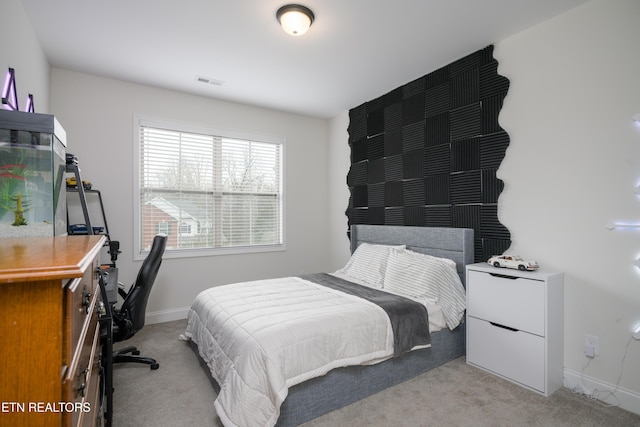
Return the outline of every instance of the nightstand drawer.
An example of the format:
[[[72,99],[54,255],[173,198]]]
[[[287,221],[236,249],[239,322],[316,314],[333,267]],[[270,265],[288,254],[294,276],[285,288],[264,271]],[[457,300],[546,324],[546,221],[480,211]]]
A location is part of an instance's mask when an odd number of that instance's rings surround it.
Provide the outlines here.
[[[486,321],[470,317],[467,326],[468,335],[467,354],[467,362],[532,388],[541,392],[545,392],[545,339],[522,331],[513,331],[493,325]]]
[[[545,285],[542,281],[510,276],[501,271],[497,273],[490,273],[475,271],[468,271],[467,290],[468,315],[519,330],[532,333],[544,337],[545,333],[546,304]]]

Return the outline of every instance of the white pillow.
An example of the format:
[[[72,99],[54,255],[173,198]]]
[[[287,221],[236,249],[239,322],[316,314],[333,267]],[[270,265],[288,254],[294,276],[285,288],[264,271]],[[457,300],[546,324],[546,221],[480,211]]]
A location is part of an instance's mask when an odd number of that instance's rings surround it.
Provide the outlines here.
[[[377,288],[382,288],[384,280],[385,273],[389,252],[393,249],[405,249],[406,245],[400,245],[396,246],[361,243],[354,252],[344,268],[340,269],[335,273],[348,276],[358,282]]]
[[[456,262],[451,259],[447,258],[437,257],[430,255],[412,251],[408,249],[404,251],[411,254],[415,254],[424,257],[437,260],[449,265],[455,269],[457,268],[456,263]]]
[[[439,258],[410,251],[392,250],[389,255],[383,285],[385,290],[417,300],[434,302],[441,307],[448,327],[453,330],[459,323],[466,307],[465,291],[454,265]]]

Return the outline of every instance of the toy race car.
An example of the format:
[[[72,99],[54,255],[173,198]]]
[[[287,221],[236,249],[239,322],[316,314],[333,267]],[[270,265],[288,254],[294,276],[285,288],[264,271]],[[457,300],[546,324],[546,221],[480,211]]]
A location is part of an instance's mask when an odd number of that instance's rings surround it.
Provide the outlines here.
[[[77,188],[77,181],[75,177],[71,177],[66,179],[66,186],[69,188]],[[92,186],[91,182],[84,180],[82,180],[83,188],[86,190],[91,190]]]
[[[86,225],[84,224],[72,224],[74,225],[69,225],[68,230],[69,234],[72,235],[86,235],[88,234],[88,230]],[[104,227],[100,226],[93,226],[92,228],[94,236],[96,234],[102,234],[104,231]]]
[[[487,262],[495,267],[510,268],[517,269],[523,271],[531,271],[540,268],[536,261],[527,261],[523,260],[520,256],[516,255],[496,255],[489,258]]]

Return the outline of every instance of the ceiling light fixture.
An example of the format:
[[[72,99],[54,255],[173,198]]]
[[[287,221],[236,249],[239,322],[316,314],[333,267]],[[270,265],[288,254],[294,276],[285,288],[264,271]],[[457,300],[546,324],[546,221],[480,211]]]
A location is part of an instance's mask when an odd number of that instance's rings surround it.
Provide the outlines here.
[[[276,11],[276,16],[284,31],[289,34],[295,36],[299,36],[306,33],[313,22],[315,17],[312,11],[308,8],[304,6],[296,4],[289,4],[281,7]]]

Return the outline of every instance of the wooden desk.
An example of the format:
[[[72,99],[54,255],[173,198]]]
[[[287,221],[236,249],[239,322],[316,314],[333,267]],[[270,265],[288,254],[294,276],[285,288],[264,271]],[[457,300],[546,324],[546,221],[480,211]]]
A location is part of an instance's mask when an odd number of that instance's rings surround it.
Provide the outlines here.
[[[55,237],[0,239],[0,363],[0,426],[92,426],[100,424],[101,414],[99,390],[100,352],[100,331],[98,322],[99,292],[96,270],[99,252],[105,241],[104,236],[63,236]]]

